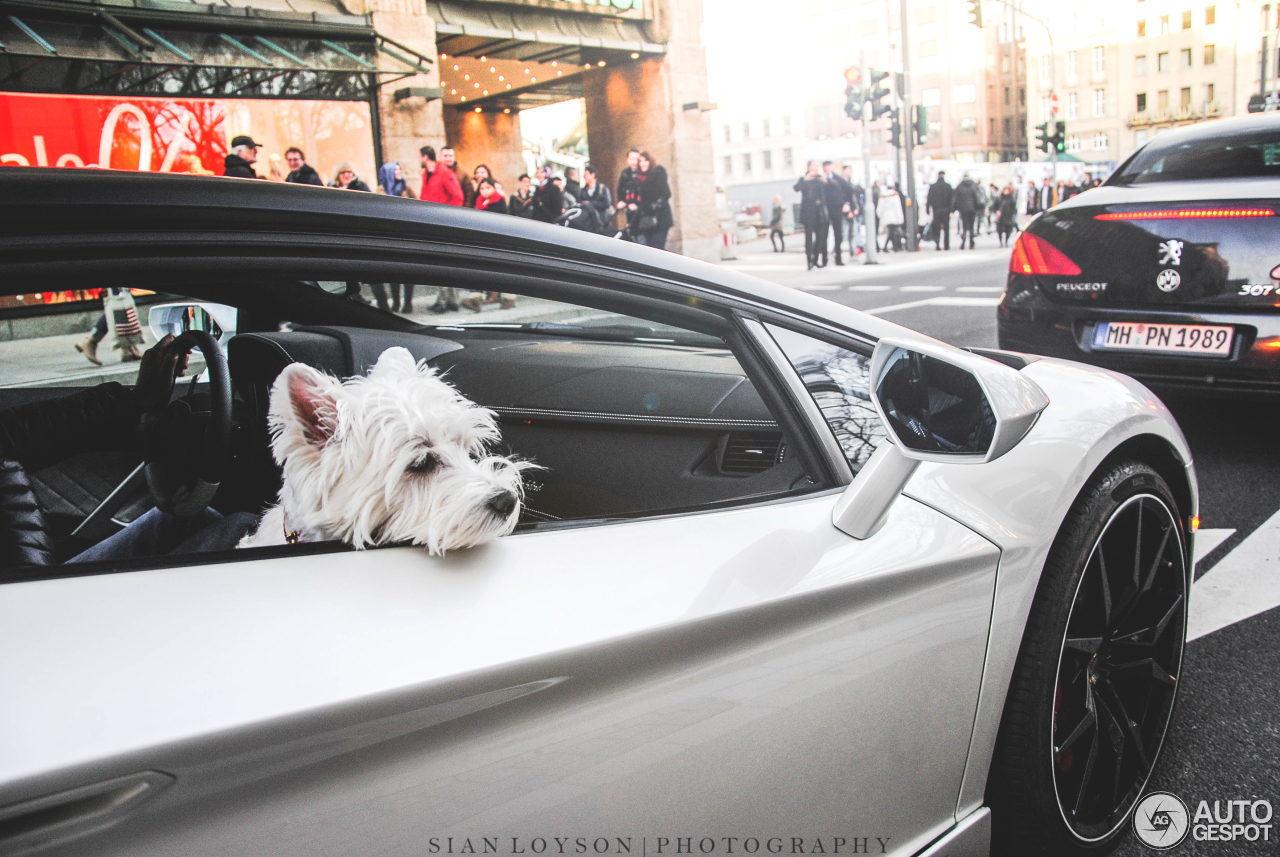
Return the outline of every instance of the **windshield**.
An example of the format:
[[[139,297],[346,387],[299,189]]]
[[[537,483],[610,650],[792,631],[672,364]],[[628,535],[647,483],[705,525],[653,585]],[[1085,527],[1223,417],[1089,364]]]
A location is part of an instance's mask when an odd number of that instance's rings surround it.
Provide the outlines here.
[[[1180,142],[1163,143],[1158,137],[1141,150],[1110,179],[1106,184],[1125,186],[1163,182],[1209,179],[1265,177],[1280,175],[1280,127],[1229,135],[1184,139]]]

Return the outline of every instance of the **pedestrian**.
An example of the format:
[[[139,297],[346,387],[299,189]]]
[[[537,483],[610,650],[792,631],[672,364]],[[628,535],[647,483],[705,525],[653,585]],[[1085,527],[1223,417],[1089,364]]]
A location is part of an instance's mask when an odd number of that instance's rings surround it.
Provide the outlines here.
[[[954,199],[954,189],[945,180],[945,171],[939,171],[936,181],[930,186],[926,201],[926,213],[932,214],[931,237],[935,241],[935,250],[949,249],[950,235],[950,220]]]
[[[224,176],[228,177],[249,178],[254,179],[259,178],[252,166],[257,159],[257,152],[259,145],[249,136],[242,135],[232,138],[230,152],[226,155],[224,163]]]
[[[987,197],[988,203],[986,213],[986,229],[988,235],[994,231],[994,221],[998,206],[1001,193],[1001,189],[994,183],[990,183],[987,190]]]
[[[554,223],[564,210],[564,196],[560,186],[556,184],[555,179],[548,167],[543,170],[544,177],[534,193],[533,212],[533,219],[546,223]]]
[[[655,163],[649,152],[641,152],[635,177],[640,186],[639,218],[636,223],[636,242],[660,250],[665,248],[668,233],[674,224],[670,201],[672,194],[665,168]]]
[[[627,166],[621,171],[618,183],[615,187],[616,193],[616,210],[625,212],[626,221],[623,232],[624,237],[631,238],[634,232],[634,223],[638,218],[639,200],[639,184],[635,178],[639,163],[640,151],[632,147],[627,154]]]
[[[343,161],[335,169],[334,178],[329,187],[356,191],[371,192],[371,188],[365,183],[359,179],[350,163]]]
[[[533,212],[534,196],[530,176],[526,173],[519,175],[517,190],[510,197],[508,201],[508,213],[523,218],[533,218]]]
[[[594,166],[588,163],[583,169],[584,183],[580,189],[579,205],[592,213],[593,225],[592,231],[600,235],[606,232],[614,211],[612,194],[606,184],[600,181]]]
[[[473,181],[477,189],[478,195],[480,181],[485,178],[490,179],[499,195],[504,197],[505,203],[505,191],[493,176],[487,165],[479,164],[473,171]],[[477,202],[476,207],[479,207]]]
[[[479,179],[476,206],[477,210],[500,214],[508,213],[507,202],[491,177],[486,177]]]
[[[565,179],[561,176],[555,176],[552,181],[560,192],[561,196],[561,214],[577,204],[577,198],[565,192]]]
[[[824,197],[829,225],[834,241],[835,266],[843,266],[842,249],[846,219],[852,208],[852,188],[844,178],[833,171],[833,161],[824,161],[822,165],[824,184]]]
[[[578,180],[578,169],[569,166],[565,171],[565,175],[564,192],[572,196],[575,201],[579,201],[582,188],[582,186]]]
[[[456,162],[456,154],[454,149],[446,146],[440,150],[440,163],[450,170],[454,175],[458,182],[463,194],[463,207],[473,208],[476,195],[476,186],[470,176],[461,170]]]
[[[420,198],[425,201],[457,206],[462,206],[466,198],[454,171],[436,158],[436,152],[432,146],[424,146],[420,149],[423,171],[423,183]],[[456,289],[452,287],[441,287],[438,292],[437,299],[429,309],[433,314],[459,310],[459,304]]]
[[[985,202],[981,195],[981,188],[966,172],[958,186],[954,189],[953,200],[954,208],[958,213],[961,221],[960,236],[960,249],[966,249],[966,240],[969,249],[975,249],[974,243],[975,219],[980,211],[985,208]]]
[[[88,336],[74,345],[75,349],[91,362],[99,366],[103,364],[97,353],[98,346],[107,336],[109,332],[113,334],[112,347],[121,351],[121,362],[139,361],[142,357],[141,349],[145,344],[131,290],[127,288],[106,288],[102,290],[103,311]]]
[[[285,158],[290,170],[284,181],[289,183],[302,184],[324,187],[323,181],[315,169],[305,162],[305,154],[299,147],[291,147],[285,151]]]
[[[1017,228],[1017,217],[1018,211],[1016,195],[1012,184],[1007,184],[1002,190],[995,204],[997,213],[996,218],[997,232],[1001,247],[1005,247],[1009,237]]]
[[[826,183],[817,161],[808,161],[806,172],[792,188],[801,194],[800,220],[805,232],[805,244],[808,269],[825,267],[828,259],[826,241],[826,235],[829,225],[825,191]]]
[[[903,241],[902,228],[905,221],[905,215],[901,197],[894,186],[887,186],[880,192],[876,210],[876,217],[879,224],[884,226],[886,233],[884,248],[886,253],[891,245],[896,253],[903,249]]]
[[[287,169],[283,160],[279,154],[275,153],[271,153],[268,157],[268,173],[267,180],[282,183],[286,182],[287,178]]]
[[[862,245],[859,232],[863,221],[863,209],[866,203],[865,198],[865,189],[853,177],[853,166],[846,164],[842,169],[842,175],[851,188],[852,208],[848,218],[848,245],[851,259],[862,252]]]
[[[785,252],[785,236],[782,229],[782,224],[785,212],[780,195],[774,195],[773,200],[769,235],[774,252]]]

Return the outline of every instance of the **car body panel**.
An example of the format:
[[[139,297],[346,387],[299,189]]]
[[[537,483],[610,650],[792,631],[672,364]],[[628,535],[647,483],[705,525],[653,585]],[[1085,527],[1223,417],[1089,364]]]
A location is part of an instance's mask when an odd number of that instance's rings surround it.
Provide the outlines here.
[[[0,804],[141,770],[165,771],[176,783],[117,828],[69,843],[56,853],[132,854],[274,853],[310,853],[322,839],[331,853],[382,853],[432,835],[644,835],[786,831],[892,837],[891,853],[909,853],[952,824],[982,670],[998,552],[991,543],[926,506],[903,497],[878,535],[858,542],[830,526],[835,494],[727,511],[511,537],[439,560],[405,548],[40,581],[0,586],[0,650],[24,655],[0,660],[0,682],[12,696],[0,712]]]

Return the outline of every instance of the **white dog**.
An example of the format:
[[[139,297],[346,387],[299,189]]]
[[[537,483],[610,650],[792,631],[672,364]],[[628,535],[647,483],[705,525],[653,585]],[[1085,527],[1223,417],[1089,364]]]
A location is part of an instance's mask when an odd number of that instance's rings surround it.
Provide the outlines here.
[[[275,460],[284,468],[279,503],[267,510],[257,530],[240,541],[239,547],[340,540],[357,547],[403,542],[424,546],[433,554],[472,546],[511,532],[519,517],[523,494],[521,472],[535,465],[487,454],[487,445],[500,439],[494,414],[465,398],[424,364],[417,364],[407,349],[396,346],[385,351],[368,374],[341,381],[298,362],[287,366],[272,385],[269,414]]]

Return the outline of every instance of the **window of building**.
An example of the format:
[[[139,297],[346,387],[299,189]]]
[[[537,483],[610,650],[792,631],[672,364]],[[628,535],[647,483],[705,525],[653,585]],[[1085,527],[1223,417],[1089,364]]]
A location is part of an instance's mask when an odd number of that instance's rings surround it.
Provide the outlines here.
[[[1135,132],[1135,148],[1139,148],[1146,144],[1146,143],[1150,137],[1150,133],[1148,129],[1143,129]]]
[[[762,153],[762,167],[766,170],[772,170],[772,152],[767,150]]]
[[[925,24],[937,22],[937,6],[929,6],[917,9],[916,14],[916,20],[917,24]]]
[[[1182,29],[1190,29],[1192,25],[1192,12],[1188,10],[1182,13]]]
[[[1098,151],[1106,150],[1109,146],[1109,134],[1104,131],[1100,131],[1093,134],[1092,146],[1093,150]]]
[[[1066,119],[1071,120],[1078,119],[1078,93],[1072,92],[1067,94],[1066,109]]]
[[[1026,92],[1025,87],[1019,87],[1018,91],[1019,95],[1019,106],[1025,108],[1027,103]]]
[[[1102,46],[1093,47],[1092,56],[1092,63],[1093,75],[1098,76],[1105,74],[1105,55],[1106,49]]]
[[[749,140],[751,136],[751,127],[749,121],[744,121],[742,126],[743,136],[743,140]]]
[[[1160,16],[1160,34],[1163,35],[1170,33],[1170,20],[1168,15]]]
[[[1010,73],[1011,67],[1010,57],[1004,56],[1001,60],[1001,71],[1006,74]]]
[[[1183,87],[1180,91],[1180,109],[1185,112],[1190,110],[1192,102],[1191,95],[1191,87]]]
[[[1204,54],[1203,63],[1206,65],[1211,65],[1215,63],[1216,55],[1215,46],[1211,44],[1204,46]]]
[[[1145,76],[1147,73],[1147,57],[1143,55],[1135,58],[1135,76]]]
[[[727,124],[723,126],[723,132],[724,142],[728,143],[732,141],[731,127]]]
[[[1081,145],[1079,135],[1073,134],[1068,134],[1065,143],[1067,152],[1079,152],[1081,149]]]
[[[1168,90],[1160,90],[1157,94],[1157,108],[1159,112],[1163,114],[1168,112],[1169,105]]]
[[[962,135],[972,135],[977,134],[977,118],[959,119],[957,125],[958,133]]]
[[[1052,61],[1053,59],[1051,55],[1043,55],[1038,58],[1039,66],[1039,78],[1042,85],[1051,85],[1052,81]]]
[[[820,123],[824,123],[828,121],[829,115],[828,106],[820,106],[815,108],[814,115],[815,122]]]
[[[1206,93],[1206,103],[1211,106],[1215,101],[1215,85],[1211,83],[1205,85]]]
[[[792,170],[794,166],[793,153],[793,149],[788,147],[783,149],[783,161],[784,169],[788,170]]]
[[[976,86],[972,84],[961,84],[953,86],[953,103],[976,103]]]
[[[1216,6],[1209,6],[1205,8],[1205,25],[1212,25],[1216,23]]]
[[[925,106],[938,106],[940,103],[940,89],[936,88],[922,90],[921,97],[922,104]]]
[[[750,174],[752,171],[752,157],[751,153],[743,153],[742,157],[743,169],[744,174]]]
[[[785,135],[791,135],[791,117],[788,115],[782,117],[782,133]]]
[[[927,39],[919,42],[919,54],[921,58],[937,57],[939,52],[938,47],[939,43],[937,39]]]
[[[1106,115],[1106,93],[1105,89],[1099,88],[1094,90],[1093,107],[1093,115],[1096,117],[1101,117]]]
[[[732,176],[733,172],[732,160],[732,156],[727,155],[723,157],[723,172],[726,177]]]
[[[1136,108],[1137,112],[1145,112],[1147,108],[1147,98],[1146,93],[1138,93],[1136,97]]]
[[[1040,99],[1040,117],[1042,121],[1048,121],[1052,120],[1052,104],[1050,96],[1042,96]]]
[[[883,131],[880,129],[872,129],[869,133],[869,138],[870,144],[873,149],[883,147],[884,139]]]
[[[993,140],[997,137],[998,129],[998,120],[993,117],[989,119],[989,135]]]
[[[1077,51],[1068,51],[1065,55],[1065,73],[1068,80],[1074,80],[1077,75]]]
[[[1011,87],[1005,86],[1003,89],[1003,102],[1006,106],[1011,104]]]
[[[1160,52],[1158,55],[1157,68],[1159,73],[1164,73],[1170,71],[1169,52]]]
[[[1192,67],[1192,50],[1189,48],[1185,48],[1180,51],[1180,67],[1183,69],[1188,69]]]
[[[771,137],[771,122],[769,118],[764,118],[762,121],[762,135],[766,138]]]
[[[936,120],[928,121],[927,144],[934,145],[941,145],[941,122]]]
[[[1137,23],[1137,36],[1141,38],[1146,36],[1146,20],[1139,20]]]

